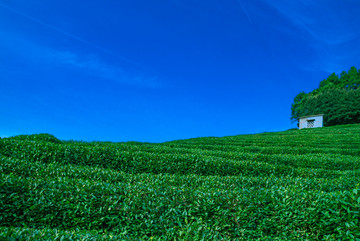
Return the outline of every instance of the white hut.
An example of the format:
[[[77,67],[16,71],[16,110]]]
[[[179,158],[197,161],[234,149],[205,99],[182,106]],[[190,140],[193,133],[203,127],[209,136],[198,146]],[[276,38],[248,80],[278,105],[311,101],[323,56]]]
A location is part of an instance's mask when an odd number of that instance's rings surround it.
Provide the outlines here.
[[[314,115],[299,117],[299,129],[308,128],[312,128],[323,127],[323,114],[317,114],[319,115]]]

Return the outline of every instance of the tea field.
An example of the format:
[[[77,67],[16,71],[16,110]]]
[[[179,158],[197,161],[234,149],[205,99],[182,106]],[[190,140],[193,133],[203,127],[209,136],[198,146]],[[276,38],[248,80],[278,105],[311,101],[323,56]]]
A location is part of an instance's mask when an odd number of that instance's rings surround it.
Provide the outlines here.
[[[133,142],[120,143],[100,142],[63,141],[49,134],[24,135],[0,139],[0,240],[360,240],[360,125],[356,124],[313,129],[291,130],[282,132],[232,136],[218,138],[212,137],[188,139],[156,144]]]

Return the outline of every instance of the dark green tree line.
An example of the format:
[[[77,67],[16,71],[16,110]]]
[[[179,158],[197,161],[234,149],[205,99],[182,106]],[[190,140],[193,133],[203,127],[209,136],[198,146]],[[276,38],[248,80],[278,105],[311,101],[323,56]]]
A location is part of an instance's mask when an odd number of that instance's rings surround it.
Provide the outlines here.
[[[320,82],[319,88],[316,89],[309,93],[301,92],[294,98],[294,101],[291,107],[291,121],[293,122],[297,121],[299,117],[309,115],[324,114],[324,125],[327,126],[342,124],[347,124],[360,123],[360,69],[358,70],[352,66],[348,72],[344,71],[339,76],[334,73],[327,78]]]

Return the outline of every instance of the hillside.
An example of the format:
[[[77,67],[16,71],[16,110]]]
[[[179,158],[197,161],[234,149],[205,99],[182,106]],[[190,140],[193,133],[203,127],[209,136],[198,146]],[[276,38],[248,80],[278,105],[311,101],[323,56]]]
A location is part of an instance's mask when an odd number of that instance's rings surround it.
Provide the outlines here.
[[[45,134],[13,137],[0,139],[0,196],[0,238],[12,237],[16,240],[132,240],[140,239],[185,240],[243,239],[248,240],[310,240],[329,239],[353,240],[360,237],[360,188],[359,184],[360,170],[360,124],[313,129],[291,130],[283,132],[233,136],[220,138],[210,137],[175,141],[158,144],[128,142],[124,143],[62,141],[51,135]]]

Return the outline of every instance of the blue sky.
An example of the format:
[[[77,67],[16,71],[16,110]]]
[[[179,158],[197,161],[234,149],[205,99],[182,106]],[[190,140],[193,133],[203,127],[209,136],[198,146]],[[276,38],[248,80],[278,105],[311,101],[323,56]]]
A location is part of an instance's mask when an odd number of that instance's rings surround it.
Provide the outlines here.
[[[0,137],[36,133],[51,133],[61,139],[112,141],[135,141],[158,142],[204,136],[221,136],[285,130],[297,126],[290,123],[290,110],[293,99],[300,91],[308,92],[318,87],[320,81],[332,73],[339,73],[353,66],[359,67],[360,55],[360,0],[283,1],[277,0],[206,0],[156,0],[152,1],[134,0],[105,1],[93,0],[84,1],[56,0],[50,1],[0,0]]]

